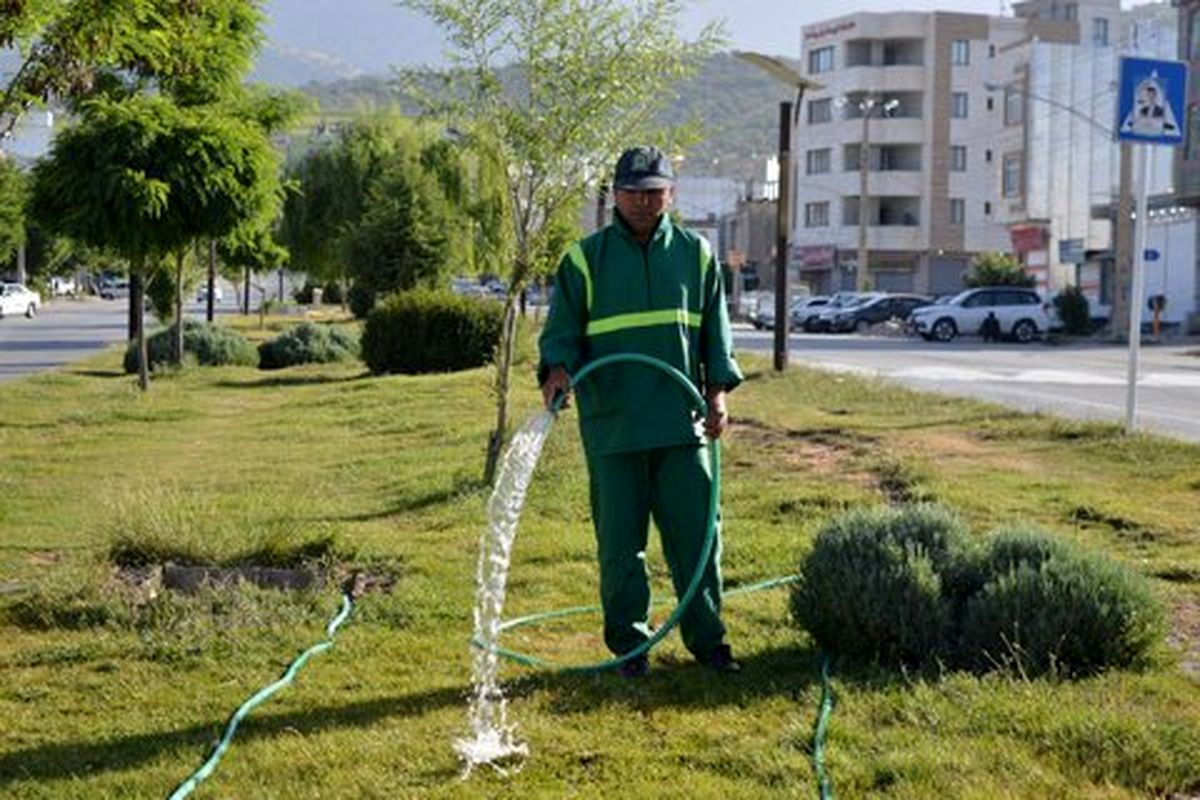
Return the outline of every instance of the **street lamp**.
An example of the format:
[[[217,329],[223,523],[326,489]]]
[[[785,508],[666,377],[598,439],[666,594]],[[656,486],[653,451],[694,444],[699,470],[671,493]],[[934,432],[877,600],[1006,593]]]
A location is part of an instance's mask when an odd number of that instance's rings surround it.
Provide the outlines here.
[[[851,101],[845,98],[840,98],[839,107],[848,103],[855,105],[861,112],[863,121],[859,155],[859,225],[855,289],[860,292],[866,292],[869,288],[868,249],[867,244],[867,211],[869,203],[869,187],[868,182],[870,145],[869,122],[874,109],[879,108],[881,116],[888,116],[900,106],[899,100],[893,99],[882,103],[872,94],[858,101]]]
[[[788,360],[788,333],[790,325],[790,315],[788,305],[788,277],[787,273],[791,214],[791,140],[794,115],[798,113],[804,92],[809,89],[820,90],[822,86],[804,77],[793,65],[778,57],[751,52],[735,51],[735,56],[761,69],[796,90],[795,105],[788,101],[781,102],[779,108],[779,175],[775,267],[774,369],[783,372]]]

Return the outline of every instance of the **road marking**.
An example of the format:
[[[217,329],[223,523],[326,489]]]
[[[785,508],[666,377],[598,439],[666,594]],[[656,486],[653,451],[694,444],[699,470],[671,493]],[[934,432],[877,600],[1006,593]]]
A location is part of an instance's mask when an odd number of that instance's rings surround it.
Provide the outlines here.
[[[1120,386],[1126,383],[1122,378],[1081,371],[1036,369],[1011,372],[992,371],[948,366],[924,366],[893,369],[877,369],[835,362],[815,361],[815,365],[837,372],[909,380],[921,380],[943,382],[978,382],[1110,386]],[[1138,385],[1162,388],[1200,388],[1200,373],[1168,372],[1143,373],[1138,381]]]

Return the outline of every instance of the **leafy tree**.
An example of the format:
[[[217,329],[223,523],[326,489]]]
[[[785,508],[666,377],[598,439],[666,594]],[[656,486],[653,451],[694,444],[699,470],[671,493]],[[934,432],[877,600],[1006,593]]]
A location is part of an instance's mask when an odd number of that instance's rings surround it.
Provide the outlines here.
[[[242,286],[242,309],[244,314],[250,314],[250,288],[254,274],[271,271],[282,266],[288,260],[288,251],[276,241],[270,228],[260,220],[242,225],[217,242],[217,251],[223,263],[241,273],[238,277]]]
[[[549,240],[562,232],[559,224],[579,203],[587,185],[608,174],[618,152],[631,144],[653,140],[671,149],[678,138],[657,125],[656,115],[674,99],[673,86],[695,72],[701,60],[721,42],[719,26],[707,26],[696,42],[686,42],[677,35],[683,3],[677,0],[630,4],[621,0],[589,0],[580,3],[557,0],[402,0],[404,6],[423,12],[444,30],[456,69],[447,73],[445,90],[422,98],[426,107],[462,124],[479,152],[500,169],[505,183],[507,231],[500,249],[508,293],[495,379],[498,416],[487,447],[485,478],[492,482],[507,429],[509,381],[517,332],[517,297],[530,280],[550,270],[557,253]],[[499,76],[499,59],[517,61],[516,79],[505,82]]]
[[[1033,287],[1036,282],[1033,276],[1025,272],[1014,256],[990,251],[975,257],[972,263],[972,271],[963,279],[968,288],[984,286],[1006,286]]]
[[[27,192],[27,183],[25,175],[11,159],[0,157],[0,262],[6,261],[25,241],[25,207]]]
[[[182,108],[161,97],[138,97],[117,102],[97,100],[85,107],[81,123],[65,130],[55,138],[50,157],[34,167],[33,207],[36,217],[52,230],[93,246],[113,249],[130,260],[131,274],[147,283],[150,278],[149,265],[157,258],[184,250],[196,237],[223,237],[247,219],[256,219],[278,194],[278,158],[259,127],[216,113],[210,107]],[[138,385],[148,388],[142,297],[131,297],[142,361]]]
[[[262,0],[211,0],[167,3],[160,0],[41,0],[37,2],[4,3],[0,8],[0,47],[18,50],[20,61],[0,98],[0,133],[11,131],[27,108],[50,101],[63,103],[77,111],[86,101],[102,96],[117,98],[153,88],[183,104],[208,104],[235,91],[250,66],[261,40]]]

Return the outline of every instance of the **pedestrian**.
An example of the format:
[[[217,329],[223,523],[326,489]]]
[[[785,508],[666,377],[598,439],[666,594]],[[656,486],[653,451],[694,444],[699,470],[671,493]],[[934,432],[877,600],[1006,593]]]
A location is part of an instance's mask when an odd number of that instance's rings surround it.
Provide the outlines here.
[[[1001,335],[1001,329],[997,318],[994,312],[989,311],[987,316],[981,325],[980,332],[984,342],[996,342],[1000,341]]]
[[[674,171],[668,158],[656,147],[639,146],[624,151],[616,165],[614,180],[615,209],[611,223],[571,246],[558,267],[549,316],[539,342],[538,378],[548,407],[559,393],[570,394],[570,375],[598,357],[620,353],[643,354],[664,361],[689,376],[706,399],[706,418],[699,420],[682,388],[667,374],[643,364],[619,362],[592,373],[577,387],[581,432],[589,474],[591,509],[597,543],[605,644],[617,656],[627,653],[649,639],[649,588],[643,560],[651,517],[658,528],[677,596],[682,596],[696,571],[706,535],[712,476],[704,437],[719,438],[729,422],[725,397],[743,378],[734,357],[720,267],[706,239],[675,223],[667,213],[673,200]],[[700,663],[721,672],[741,671],[727,642],[722,621],[719,531],[701,581],[679,624],[684,644]],[[648,673],[649,660],[644,653],[623,663],[618,672],[628,678]]]

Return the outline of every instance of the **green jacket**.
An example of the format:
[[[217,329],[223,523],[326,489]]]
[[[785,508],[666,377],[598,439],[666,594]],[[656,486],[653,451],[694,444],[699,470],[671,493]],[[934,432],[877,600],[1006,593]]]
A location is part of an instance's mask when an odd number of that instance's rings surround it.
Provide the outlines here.
[[[549,317],[540,339],[539,383],[544,382],[551,366],[563,365],[572,375],[592,359],[615,353],[635,352],[659,359],[689,375],[701,392],[709,384],[732,389],[743,380],[732,353],[731,334],[720,268],[705,239],[677,225],[665,213],[650,242],[643,247],[616,213],[612,223],[571,246],[559,265]],[[646,365],[621,362],[592,373],[577,387],[581,432],[589,457],[703,442],[701,426],[692,412],[693,404],[670,376]]]

